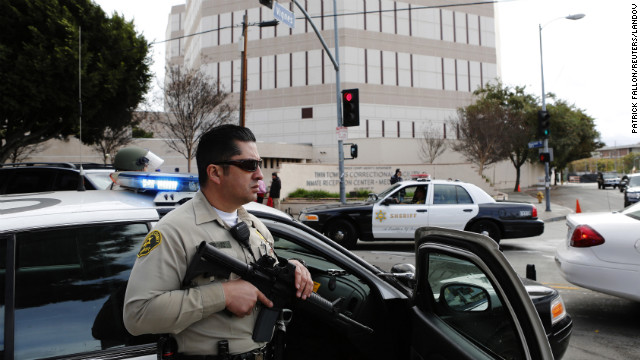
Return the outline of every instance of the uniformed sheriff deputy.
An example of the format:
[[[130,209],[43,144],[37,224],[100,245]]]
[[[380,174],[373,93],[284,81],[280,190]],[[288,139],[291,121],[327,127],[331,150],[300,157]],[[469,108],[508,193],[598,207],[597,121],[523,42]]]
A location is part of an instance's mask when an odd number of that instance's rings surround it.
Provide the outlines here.
[[[196,280],[197,286],[181,290],[181,282],[199,243],[205,240],[220,250],[247,263],[254,262],[265,253],[274,256],[272,236],[265,225],[244,209],[242,205],[255,200],[258,192],[258,180],[262,178],[259,155],[253,133],[247,128],[234,125],[222,125],[211,130],[202,136],[196,155],[200,187],[194,198],[163,217],[146,237],[131,273],[125,296],[124,323],[129,332],[135,335],[147,333],[171,334],[177,343],[178,359],[218,359],[218,342],[228,342],[230,359],[257,359],[268,358],[266,343],[254,342],[252,334],[258,314],[262,306],[272,307],[272,302],[254,286],[232,274],[230,279],[199,276]],[[290,260],[296,267],[295,277],[296,297],[307,299],[313,290],[313,282],[307,269],[298,261]],[[249,250],[236,241],[229,230],[239,222],[245,222],[250,229]]]

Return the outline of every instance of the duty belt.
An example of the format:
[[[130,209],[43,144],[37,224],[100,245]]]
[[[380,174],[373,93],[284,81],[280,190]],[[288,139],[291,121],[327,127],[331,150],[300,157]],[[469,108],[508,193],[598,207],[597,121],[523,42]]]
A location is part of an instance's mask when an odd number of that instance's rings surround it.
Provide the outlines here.
[[[177,360],[269,360],[270,358],[268,355],[267,346],[250,351],[245,353],[236,354],[224,356],[214,355],[189,355],[178,353]]]

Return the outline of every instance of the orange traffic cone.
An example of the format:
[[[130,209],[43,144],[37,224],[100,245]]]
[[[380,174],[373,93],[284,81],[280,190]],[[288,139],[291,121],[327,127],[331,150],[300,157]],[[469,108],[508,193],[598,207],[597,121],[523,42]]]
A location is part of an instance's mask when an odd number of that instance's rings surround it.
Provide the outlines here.
[[[578,199],[576,201],[576,213],[581,213],[581,210],[580,205]]]
[[[520,184],[518,184],[517,192],[521,192]]]

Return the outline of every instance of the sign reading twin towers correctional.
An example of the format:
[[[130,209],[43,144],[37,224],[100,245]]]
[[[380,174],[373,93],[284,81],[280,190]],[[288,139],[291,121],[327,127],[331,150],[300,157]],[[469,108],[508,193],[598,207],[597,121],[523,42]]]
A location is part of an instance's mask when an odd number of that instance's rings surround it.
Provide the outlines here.
[[[295,17],[293,13],[281,5],[274,1],[273,12],[274,18],[282,22],[289,27],[293,29],[295,24]]]

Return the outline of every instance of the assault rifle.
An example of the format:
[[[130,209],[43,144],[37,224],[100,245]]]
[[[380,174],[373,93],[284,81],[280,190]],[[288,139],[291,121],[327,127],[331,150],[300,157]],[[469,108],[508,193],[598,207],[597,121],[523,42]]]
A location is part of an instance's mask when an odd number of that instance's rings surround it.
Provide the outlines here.
[[[188,267],[182,286],[188,289],[192,280],[200,275],[228,278],[230,273],[234,273],[255,286],[273,302],[273,308],[262,307],[254,328],[253,339],[260,342],[267,342],[271,340],[272,333],[280,311],[290,305],[295,299],[295,266],[282,257],[277,260],[270,256],[264,255],[258,259],[256,263],[247,264],[222,252],[204,241],[198,246],[197,252]],[[339,320],[372,334],[372,329],[354,320],[339,312],[338,304],[344,299],[340,298],[332,302],[313,292],[305,301],[324,311]]]

